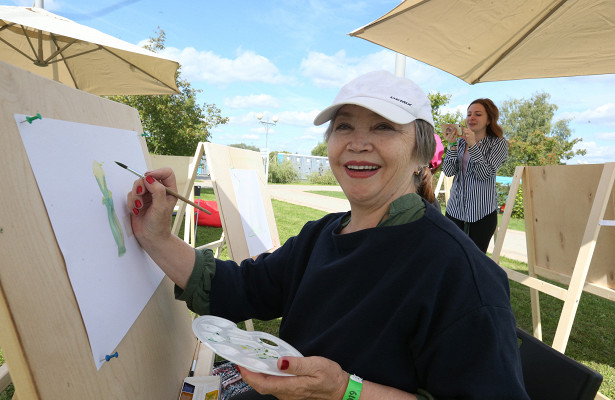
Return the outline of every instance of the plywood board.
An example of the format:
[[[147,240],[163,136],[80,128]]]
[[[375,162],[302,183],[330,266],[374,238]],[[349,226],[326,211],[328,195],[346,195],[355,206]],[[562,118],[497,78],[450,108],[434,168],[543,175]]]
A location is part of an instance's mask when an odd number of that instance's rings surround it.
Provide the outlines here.
[[[497,262],[520,181],[523,180],[523,195],[528,263],[528,276],[504,267],[509,278],[530,287],[532,309],[533,333],[537,338],[542,339],[539,298],[538,292],[543,292],[564,301],[552,346],[561,352],[565,351],[582,293],[586,291],[611,300],[615,300],[615,265],[612,261],[615,255],[615,189],[615,162],[597,165],[517,167],[507,202],[501,228],[494,249],[493,259]],[[547,278],[567,284],[565,289],[540,279]]]
[[[589,165],[525,167],[523,186],[526,201],[531,201],[532,214],[526,216],[526,221],[532,222],[534,233],[532,237],[533,243],[527,243],[534,249],[535,259],[535,270],[538,275],[550,278],[558,277],[561,282],[568,283],[573,272],[588,220],[603,172],[605,164]],[[605,288],[615,290],[615,229],[611,227],[602,227],[600,231],[585,283]],[[615,220],[615,191],[611,190],[609,195],[604,219]]]
[[[191,365],[194,346],[190,315],[183,303],[173,300],[172,282],[165,278],[117,348],[119,357],[105,363],[98,372],[93,362],[85,327],[67,273],[65,264],[40,194],[13,116],[17,114],[33,115],[37,113],[55,119],[142,132],[139,116],[136,110],[37,76],[0,62],[0,122],[2,127],[2,145],[0,149],[0,175],[3,185],[0,201],[0,255],[0,343],[19,397],[31,399],[128,399],[132,398],[169,399],[176,397],[180,386]],[[148,151],[143,140],[144,155]],[[65,201],[72,201],[67,192]]]

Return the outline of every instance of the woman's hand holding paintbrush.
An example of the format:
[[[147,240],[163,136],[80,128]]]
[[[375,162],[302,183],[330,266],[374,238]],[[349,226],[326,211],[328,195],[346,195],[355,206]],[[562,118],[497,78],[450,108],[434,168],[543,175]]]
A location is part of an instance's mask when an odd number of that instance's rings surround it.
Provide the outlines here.
[[[176,198],[181,200],[206,213],[211,215],[211,212],[190,200],[181,195],[174,190],[172,190],[169,186],[165,185],[165,189],[167,194],[171,195]],[[144,179],[148,179],[145,175],[138,172],[129,167],[122,163],[116,161],[116,164],[123,168]],[[168,182],[176,188],[174,173],[170,168],[165,168],[170,170],[170,177],[172,178],[172,182]],[[154,183],[148,181],[149,184]],[[152,172],[151,174],[147,176],[151,176]]]
[[[195,257],[194,250],[178,237],[172,234],[171,230],[173,209],[176,203],[176,181],[172,169],[166,168],[155,170],[143,175],[119,163],[117,164],[141,177],[134,182],[132,189],[127,196],[127,204],[131,214],[132,230],[138,242],[167,275],[181,288],[185,288],[193,266]]]

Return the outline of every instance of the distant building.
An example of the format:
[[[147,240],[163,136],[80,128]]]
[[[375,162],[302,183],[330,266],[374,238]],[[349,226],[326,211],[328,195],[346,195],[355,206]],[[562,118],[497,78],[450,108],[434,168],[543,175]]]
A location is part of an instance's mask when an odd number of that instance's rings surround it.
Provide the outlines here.
[[[300,180],[307,180],[307,178],[311,173],[316,172],[323,173],[330,168],[328,157],[307,155],[303,155],[282,153],[278,153],[278,162],[281,163],[286,160],[290,161],[298,172]]]

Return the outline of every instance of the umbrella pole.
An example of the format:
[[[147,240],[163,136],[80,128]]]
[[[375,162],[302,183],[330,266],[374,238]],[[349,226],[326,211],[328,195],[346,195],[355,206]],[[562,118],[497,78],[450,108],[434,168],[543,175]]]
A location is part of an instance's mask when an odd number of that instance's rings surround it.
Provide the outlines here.
[[[44,0],[35,0],[34,3],[34,7],[44,8]]]
[[[53,80],[59,82],[59,77],[58,62],[53,62],[55,63],[50,63],[49,67],[53,68],[52,69],[52,72]],[[50,40],[49,44],[50,50],[49,48],[50,54],[53,54],[56,49],[54,49],[54,42]],[[42,1],[44,0],[39,0]]]
[[[402,54],[398,53],[396,53],[395,70],[395,75],[399,77],[405,77],[406,61],[406,56]],[[44,0],[39,0],[42,1]]]

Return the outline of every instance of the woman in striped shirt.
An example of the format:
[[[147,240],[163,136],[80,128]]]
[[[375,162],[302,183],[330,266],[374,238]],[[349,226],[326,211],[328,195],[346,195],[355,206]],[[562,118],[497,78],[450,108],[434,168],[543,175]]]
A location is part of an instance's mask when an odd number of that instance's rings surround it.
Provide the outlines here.
[[[503,136],[502,126],[498,125],[499,110],[490,99],[482,98],[472,102],[467,110],[466,127],[461,129],[461,135],[457,130],[448,128],[444,133],[445,139],[449,142],[448,149],[442,168],[446,176],[455,176],[446,210],[446,216],[467,233],[474,242],[483,252],[487,251],[488,246],[497,226],[497,198],[495,181],[498,168],[503,164],[507,157],[508,149],[507,143]]]

